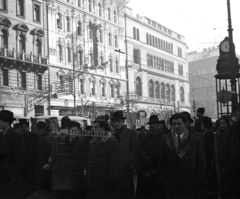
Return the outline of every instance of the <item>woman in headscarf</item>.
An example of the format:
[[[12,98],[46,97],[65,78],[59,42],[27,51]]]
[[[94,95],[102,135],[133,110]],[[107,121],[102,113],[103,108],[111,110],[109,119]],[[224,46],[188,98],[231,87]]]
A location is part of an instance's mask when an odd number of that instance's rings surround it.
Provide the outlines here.
[[[228,167],[227,165],[228,155],[228,151],[230,140],[230,135],[229,131],[230,125],[229,119],[227,116],[223,116],[219,119],[218,124],[219,122],[219,127],[215,135],[215,154],[216,158],[215,161],[216,167],[216,171],[218,182],[219,191],[222,199],[228,198],[228,185],[226,184],[227,180],[226,180],[228,176],[227,175],[227,171]]]
[[[111,137],[112,129],[109,124],[106,120],[104,116],[98,116],[94,122],[94,127],[93,125],[92,131],[104,131],[108,132],[108,135],[104,137],[100,137],[94,136],[93,137],[90,142],[90,146],[88,159],[87,170],[87,191],[88,199],[107,199],[111,198],[113,199],[117,198],[118,194],[117,185],[117,181],[119,150],[119,143],[112,135]]]

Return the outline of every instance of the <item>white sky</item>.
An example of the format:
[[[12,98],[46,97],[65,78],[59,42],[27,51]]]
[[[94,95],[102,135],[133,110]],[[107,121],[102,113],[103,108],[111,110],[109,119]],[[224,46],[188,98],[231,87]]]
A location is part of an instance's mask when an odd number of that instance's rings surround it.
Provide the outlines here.
[[[139,14],[139,15],[148,17],[172,30],[177,32],[185,37],[189,50],[187,51],[196,51],[201,52],[205,48],[219,45],[220,41],[222,41],[228,35],[228,31],[227,0],[132,0],[126,5],[132,9],[134,15]],[[240,54],[240,0],[231,0],[231,12],[233,32],[233,39],[237,53]]]

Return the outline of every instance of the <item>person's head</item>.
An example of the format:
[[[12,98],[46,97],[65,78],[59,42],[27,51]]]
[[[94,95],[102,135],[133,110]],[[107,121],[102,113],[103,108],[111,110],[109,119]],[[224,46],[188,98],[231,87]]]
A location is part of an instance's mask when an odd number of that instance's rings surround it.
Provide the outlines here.
[[[36,134],[40,136],[45,134],[49,132],[50,130],[50,129],[47,123],[42,121],[40,121],[36,124],[35,129]]]
[[[71,121],[68,126],[69,129],[75,128],[79,130],[80,130],[81,126],[79,125],[81,124],[75,121]]]
[[[112,132],[111,126],[109,124],[106,120],[105,116],[99,116],[95,119],[94,124],[94,125],[92,129],[94,131],[108,131]]]
[[[222,116],[219,120],[219,126],[220,130],[223,130],[221,131],[228,129],[230,125],[230,122],[228,116]]]
[[[212,119],[210,117],[204,116],[202,122],[204,129],[211,130],[213,127]]]
[[[64,129],[68,129],[71,122],[70,118],[67,116],[66,116],[62,118],[61,121],[61,128]]]
[[[205,109],[206,108],[201,107],[197,109],[197,117],[202,117],[204,115]]]
[[[117,111],[113,113],[113,115],[112,120],[114,124],[114,128],[117,129],[122,129],[120,128],[124,127],[125,123],[125,119],[126,119],[124,116],[123,111]]]
[[[153,132],[159,129],[160,127],[160,123],[159,119],[157,115],[151,115],[149,119],[149,122],[146,124],[149,124],[149,130]]]
[[[187,118],[185,114],[183,113],[176,113],[172,115],[170,119],[170,123],[172,128],[175,133],[181,135],[183,132],[184,134],[184,132],[186,128]]]
[[[19,119],[19,120],[18,133],[19,131],[22,135],[26,135],[29,131],[29,122],[25,119]]]
[[[186,127],[190,127],[192,125],[193,121],[193,119],[191,117],[190,113],[185,111],[181,113],[184,114],[187,120],[186,124],[185,122]]]
[[[161,130],[164,126],[166,126],[165,120],[161,120],[160,122],[160,126]]]
[[[3,131],[9,128],[15,119],[13,115],[13,112],[7,110],[4,110],[0,111],[0,129],[4,130]]]

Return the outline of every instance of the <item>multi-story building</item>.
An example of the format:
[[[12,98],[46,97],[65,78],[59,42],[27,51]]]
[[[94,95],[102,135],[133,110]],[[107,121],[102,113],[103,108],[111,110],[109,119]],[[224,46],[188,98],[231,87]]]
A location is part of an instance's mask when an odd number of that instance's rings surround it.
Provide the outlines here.
[[[45,47],[45,39],[46,35],[44,30],[43,7],[43,1],[41,0],[36,1],[18,0],[13,1],[11,0],[1,0],[0,3],[0,68],[0,109],[11,110],[16,115],[22,116],[26,115],[30,112],[34,115],[41,115],[47,113],[47,106],[38,106],[38,103],[32,103],[28,100],[33,93],[39,92],[47,87],[48,87],[48,65],[44,45]]]
[[[126,91],[126,74],[124,61],[126,56],[121,53],[124,48],[124,31],[123,14],[121,14],[121,4],[114,0],[77,0],[51,0],[46,3],[46,15],[45,20],[48,22],[46,26],[48,37],[46,41],[48,44],[49,68],[50,74],[50,82],[49,86],[50,90],[46,89],[46,93],[50,93],[50,97],[48,101],[51,115],[81,115],[90,117],[99,114],[105,113],[105,111],[120,107],[121,103],[121,97],[125,95]]]
[[[134,111],[141,110],[146,110],[148,117],[152,114],[158,114],[164,117],[176,111],[190,111],[189,92],[188,63],[186,59],[187,45],[184,36],[181,35],[151,19],[137,15],[137,17],[133,16],[131,8],[126,7],[126,41],[128,71],[129,87],[129,95],[130,109]]]

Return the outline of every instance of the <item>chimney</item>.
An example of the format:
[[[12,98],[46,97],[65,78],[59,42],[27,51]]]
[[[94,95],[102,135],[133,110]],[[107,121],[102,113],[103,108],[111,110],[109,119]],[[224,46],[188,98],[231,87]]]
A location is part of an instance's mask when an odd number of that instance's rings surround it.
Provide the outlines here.
[[[207,51],[207,48],[205,48],[204,47],[203,52]]]

